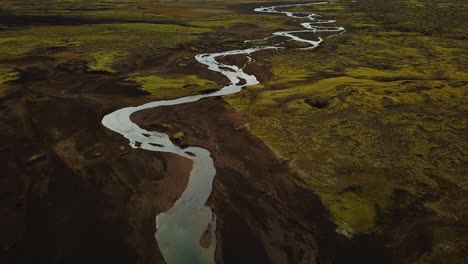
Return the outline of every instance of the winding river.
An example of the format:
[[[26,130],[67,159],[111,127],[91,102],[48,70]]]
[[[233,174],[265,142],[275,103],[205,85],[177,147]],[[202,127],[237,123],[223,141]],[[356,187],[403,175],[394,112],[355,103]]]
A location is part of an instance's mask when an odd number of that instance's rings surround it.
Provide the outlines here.
[[[213,160],[209,150],[198,147],[190,147],[182,148],[172,142],[167,134],[154,131],[147,131],[131,121],[130,117],[133,113],[147,109],[163,106],[172,106],[194,102],[207,97],[221,96],[239,92],[244,87],[259,84],[257,78],[253,75],[245,73],[242,68],[235,65],[228,65],[218,62],[217,58],[236,55],[243,55],[247,56],[261,50],[272,50],[283,49],[277,45],[273,45],[214,53],[197,54],[195,58],[198,62],[207,66],[209,70],[220,73],[228,79],[230,84],[215,92],[184,97],[172,100],[164,100],[147,103],[139,106],[122,108],[105,116],[101,122],[104,126],[128,139],[132,148],[139,148],[151,151],[173,153],[191,160],[193,163],[187,186],[181,196],[169,210],[156,216],[156,240],[166,262],[170,264],[187,263],[215,263],[216,235],[216,216],[206,204],[212,190],[212,183],[216,173]],[[334,32],[338,34],[344,32],[344,28],[334,26],[335,20],[323,20],[317,15],[312,13],[290,12],[281,10],[293,7],[324,4],[327,2],[315,2],[317,3],[282,5],[255,8],[255,12],[283,14],[296,19],[303,19],[308,21],[299,24],[304,28],[301,30],[276,32],[265,40],[280,36],[286,40],[303,42],[309,45],[306,49],[316,48],[323,40],[320,36],[315,40],[306,39],[294,34],[329,32]]]

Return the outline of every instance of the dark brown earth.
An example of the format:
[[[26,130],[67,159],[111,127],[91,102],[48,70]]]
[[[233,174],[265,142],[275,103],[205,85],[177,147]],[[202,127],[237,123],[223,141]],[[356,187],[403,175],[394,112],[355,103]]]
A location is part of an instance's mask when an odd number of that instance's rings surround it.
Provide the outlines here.
[[[2,111],[0,160],[3,171],[1,178],[1,248],[0,259],[2,263],[137,263],[159,263],[163,261],[154,238],[156,215],[170,208],[185,188],[191,165],[189,161],[171,154],[165,154],[130,149],[125,139],[103,127],[100,122],[104,115],[124,106],[141,104],[148,100],[136,86],[119,78],[102,73],[86,72],[79,62],[64,64],[60,55],[47,63],[22,69],[21,79],[11,84],[0,102]],[[151,109],[134,115],[134,119],[143,125],[162,123],[172,124],[175,131],[183,131],[186,135],[185,144],[204,146],[213,152],[217,170],[213,194],[209,202],[218,217],[217,230],[218,247],[216,256],[218,263],[297,263],[317,259],[322,263],[341,263],[353,258],[364,263],[387,262],[385,248],[378,242],[363,238],[348,240],[337,234],[328,214],[316,196],[297,185],[298,177],[283,163],[277,160],[268,148],[242,128],[248,118],[226,108],[222,99],[213,98],[193,104],[170,108]]]
[[[217,230],[218,243],[217,254],[217,263],[309,263],[316,258],[321,263],[343,263],[353,260],[363,263],[389,263],[388,252],[379,241],[371,240],[365,237],[358,237],[350,241],[337,234],[328,214],[317,197],[298,185],[299,177],[292,172],[285,163],[278,161],[272,152],[259,140],[251,136],[242,126],[248,119],[240,113],[226,109],[224,101],[218,98],[211,98],[200,102],[176,107],[153,109],[137,113],[132,117],[134,122],[148,128],[155,122],[174,124],[174,131],[183,131],[186,136],[186,144],[199,146],[210,149],[214,157],[217,174],[214,184],[214,190],[209,203],[218,217]]]
[[[0,97],[0,223],[0,263],[164,263],[154,237],[156,215],[169,209],[185,188],[191,165],[188,160],[173,155],[130,149],[127,140],[101,126],[103,116],[119,108],[144,103],[152,99],[125,75],[88,71],[89,58],[58,47],[51,47],[11,61],[0,61],[14,65],[21,72],[19,80],[9,83]],[[216,259],[218,263],[310,263],[314,260],[319,263],[412,263],[433,248],[431,227],[441,225],[440,220],[426,213],[419,203],[404,204],[401,209],[379,213],[378,222],[392,227],[371,236],[357,235],[350,239],[338,234],[329,214],[315,194],[301,186],[301,179],[280,160],[259,140],[251,136],[243,127],[250,119],[241,113],[229,110],[222,98],[212,98],[192,104],[168,108],[152,109],[136,114],[133,118],[139,124],[149,127],[171,124],[174,129],[168,133],[184,132],[185,138],[182,144],[203,146],[213,152],[217,173],[209,204],[217,216],[217,243]],[[219,31],[207,33],[201,39],[172,48],[161,48],[150,54],[143,48],[116,67],[120,72],[160,73],[165,76],[194,74],[221,84],[226,80],[192,60],[185,62],[188,67],[178,67],[182,59],[203,52],[238,48],[242,41],[223,42],[219,37],[225,35],[241,40],[258,37],[256,29],[247,24],[239,24],[234,33]],[[7,17],[14,26],[26,24],[86,23],[80,20],[56,21],[52,18],[16,17]],[[249,65],[245,71],[255,74],[261,82],[271,79],[269,60]],[[316,108],[327,108],[327,101],[311,98],[306,103]],[[392,200],[395,204],[408,203],[404,191],[396,192]],[[246,61],[243,57],[229,57],[226,61],[240,65]],[[249,13],[257,2],[238,8]],[[451,190],[450,182],[442,182],[441,189]],[[456,227],[466,231],[466,224],[452,223]],[[358,186],[342,192],[360,192]],[[200,243],[207,244],[205,235]]]

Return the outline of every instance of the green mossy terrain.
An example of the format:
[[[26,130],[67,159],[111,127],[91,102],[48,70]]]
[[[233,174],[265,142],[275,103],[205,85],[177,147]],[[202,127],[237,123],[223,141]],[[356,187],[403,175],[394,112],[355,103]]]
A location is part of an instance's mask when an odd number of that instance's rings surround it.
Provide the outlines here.
[[[156,98],[163,99],[170,99],[179,98],[185,96],[189,94],[196,94],[204,92],[208,92],[213,90],[219,88],[217,84],[213,82],[208,80],[202,79],[195,75],[190,75],[181,77],[169,78],[163,78],[153,75],[149,76],[141,77],[135,77],[131,79],[140,84],[141,84],[143,90],[148,92]]]
[[[0,31],[0,51],[2,54],[2,60],[11,60],[19,57],[37,54],[42,54],[48,50],[59,47],[62,49],[86,55],[92,58],[91,67],[95,67],[99,70],[109,70],[114,60],[118,59],[123,60],[124,54],[138,51],[145,48],[172,47],[176,47],[178,44],[192,40],[199,34],[207,31],[206,29],[178,26],[180,25],[148,24],[133,23],[131,24],[103,24],[68,26],[36,26],[25,28],[14,28],[10,30]]]
[[[258,19],[258,15],[254,14],[246,15],[232,14],[234,15],[224,15],[210,16],[206,18],[200,19],[199,21],[189,22],[187,23],[193,26],[201,27],[206,28],[224,28],[242,24],[243,25],[251,25],[255,27],[259,23]],[[262,19],[262,27],[273,30],[284,26],[284,22],[288,20],[287,18],[281,17],[270,16]]]
[[[139,52],[143,49],[166,47],[173,48],[182,43],[194,40],[199,34],[207,32],[211,29],[191,27],[181,22],[176,22],[170,19],[167,15],[162,13],[158,5],[136,2],[122,3],[116,6],[116,1],[97,1],[85,4],[81,1],[50,1],[8,1],[0,5],[0,23],[3,29],[0,33],[0,39],[2,60],[11,60],[23,56],[28,56],[36,54],[43,54],[53,48],[57,47],[89,56],[89,60],[93,60],[91,67],[106,71],[111,69],[109,64],[114,60],[126,60],[123,54]]]
[[[32,1],[8,1],[0,3],[0,67],[22,68],[29,67],[31,63],[29,58],[43,56],[57,57],[71,61],[85,61],[88,72],[113,74],[143,84],[143,89],[160,98],[174,98],[220,87],[213,82],[196,78],[188,71],[176,78],[162,76],[180,69],[145,69],[140,63],[159,65],[161,57],[174,52],[171,68],[184,67],[194,63],[193,55],[200,51],[208,52],[211,46],[206,44],[206,40],[219,42],[227,47],[238,40],[240,32],[231,31],[230,27],[242,26],[251,28],[253,32],[271,32],[273,28],[280,28],[287,19],[281,16],[274,16],[267,19],[261,27],[254,25],[261,16],[255,13],[239,14],[227,8],[225,3],[156,3],[141,1],[122,2],[118,1],[95,1],[91,3],[84,3],[78,0],[72,1],[47,0],[42,2]],[[147,76],[156,72],[162,79]],[[159,88],[157,82],[162,82]],[[217,30],[226,30],[218,33]]]
[[[14,71],[10,69],[4,68],[0,68],[0,85],[9,81],[12,81],[18,78],[18,74]]]
[[[10,69],[6,68],[1,68],[0,66],[0,95],[3,94],[3,84],[17,79],[18,77],[18,73]]]
[[[247,129],[265,143],[301,177],[301,185],[319,195],[337,227],[337,231],[350,239],[361,236],[378,237],[397,252],[408,245],[414,247],[414,236],[426,237],[431,247],[409,255],[408,263],[466,263],[468,210],[468,118],[468,46],[468,4],[463,0],[366,0],[362,1],[333,1],[327,5],[295,8],[318,13],[327,18],[338,18],[337,24],[346,28],[345,34],[328,38],[315,50],[300,50],[293,48],[276,51],[262,51],[253,55],[254,61],[245,70],[259,77],[261,84],[247,88],[238,94],[224,97],[229,107],[248,116]],[[251,8],[262,5],[249,3],[243,10],[237,3],[193,2],[158,3],[143,1],[94,1],[70,0],[26,1],[0,1],[0,91],[18,89],[9,83],[21,77],[20,71],[30,66],[46,68],[53,73],[59,65],[84,61],[85,72],[74,73],[84,80],[93,78],[97,75],[135,83],[153,99],[171,99],[221,88],[219,80],[194,61],[193,54],[246,47],[242,42],[247,39],[259,39],[249,45],[264,45],[269,43],[261,39],[278,30],[300,29],[298,24],[285,16],[253,13]],[[173,139],[183,140],[184,132],[173,134]],[[124,146],[115,145],[123,152],[128,152]]]
[[[466,43],[468,5],[462,1],[394,1],[372,0],[353,3],[343,1],[307,8],[327,17],[338,17],[338,25],[346,27],[346,34],[327,39],[319,49],[311,51],[287,50],[257,57],[258,63],[270,65],[272,78],[266,83],[249,88],[245,92],[227,97],[227,101],[236,110],[248,113],[251,122],[246,126],[252,133],[268,144],[275,153],[290,164],[304,179],[304,186],[318,193],[332,214],[340,232],[350,237],[361,234],[374,234],[392,237],[395,246],[402,237],[394,227],[402,223],[413,224],[430,219],[447,223],[466,223],[468,219],[468,153],[467,122],[468,105],[468,51]],[[437,259],[452,252],[461,252],[467,243],[464,230],[434,242],[435,251],[424,256],[419,263],[437,263]],[[439,249],[443,243],[446,247],[445,251]],[[407,212],[407,216],[402,216],[400,212]]]
[[[103,52],[98,52],[91,54],[93,58],[93,60],[88,64],[89,68],[93,71],[99,71],[111,73],[116,73],[116,72],[112,67],[113,64],[125,55],[124,53],[117,51],[101,51]]]

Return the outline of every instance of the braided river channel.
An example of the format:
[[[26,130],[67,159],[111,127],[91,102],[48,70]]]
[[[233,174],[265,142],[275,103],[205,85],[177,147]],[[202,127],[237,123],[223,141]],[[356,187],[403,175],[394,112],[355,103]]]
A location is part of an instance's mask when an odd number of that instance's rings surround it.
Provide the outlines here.
[[[205,205],[212,191],[212,185],[216,172],[213,159],[209,150],[203,148],[190,146],[183,148],[173,143],[167,134],[154,131],[147,131],[131,121],[131,115],[136,112],[152,108],[192,103],[204,98],[227,95],[240,92],[245,87],[258,84],[256,76],[245,73],[241,67],[223,64],[217,61],[218,58],[237,55],[249,56],[258,51],[284,49],[280,45],[276,44],[215,53],[207,53],[196,55],[195,59],[200,63],[207,66],[208,70],[221,74],[229,80],[229,84],[221,89],[211,93],[183,97],[178,99],[154,101],[139,106],[122,108],[105,116],[101,122],[104,126],[128,139],[131,147],[144,149],[149,151],[173,153],[191,160],[193,163],[186,189],[175,203],[171,209],[156,216],[156,231],[155,236],[161,252],[166,262],[170,264],[189,263],[215,263],[216,235],[216,216],[209,207]],[[255,12],[285,15],[299,21],[300,29],[293,31],[283,31],[275,32],[264,40],[280,38],[290,41],[302,42],[308,45],[305,49],[315,49],[325,40],[317,34],[324,32],[330,35],[344,33],[344,28],[335,26],[335,20],[324,20],[316,14],[300,12],[291,12],[286,10],[296,7],[326,4],[326,2],[313,2],[315,3],[280,5],[254,8]],[[208,243],[201,243],[202,238]]]

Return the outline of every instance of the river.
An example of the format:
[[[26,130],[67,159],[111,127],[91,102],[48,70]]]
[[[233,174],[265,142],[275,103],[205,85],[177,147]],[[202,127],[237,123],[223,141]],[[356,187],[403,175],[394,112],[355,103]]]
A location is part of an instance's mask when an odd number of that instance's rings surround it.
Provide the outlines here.
[[[182,148],[172,142],[167,134],[154,131],[147,131],[131,121],[131,115],[136,112],[152,108],[164,106],[172,106],[194,102],[204,98],[227,95],[239,92],[245,87],[260,83],[255,76],[245,73],[242,68],[235,65],[228,65],[220,63],[215,59],[227,56],[240,55],[248,56],[260,50],[277,50],[283,48],[278,45],[271,45],[214,53],[207,53],[196,55],[195,59],[200,63],[207,66],[209,70],[222,74],[229,80],[229,84],[221,89],[211,93],[188,96],[172,100],[163,100],[147,103],[139,106],[122,108],[105,116],[101,122],[104,126],[128,139],[131,147],[144,149],[149,151],[173,153],[191,160],[193,163],[186,189],[172,207],[167,211],[156,215],[156,232],[155,236],[162,255],[168,264],[191,263],[215,263],[216,235],[216,216],[209,207],[205,205],[211,193],[213,180],[216,175],[213,159],[209,150],[198,147],[190,147]],[[343,33],[345,28],[334,26],[335,20],[323,20],[317,14],[309,13],[283,11],[293,7],[326,4],[326,2],[319,2],[315,3],[282,5],[255,8],[254,12],[281,14],[297,19],[302,19],[308,22],[299,23],[303,29],[294,31],[285,31],[275,32],[264,40],[279,37],[309,44],[305,49],[312,49],[318,47],[323,40],[320,36],[316,40],[306,39],[295,34],[329,32]],[[203,236],[204,243],[200,243]]]

